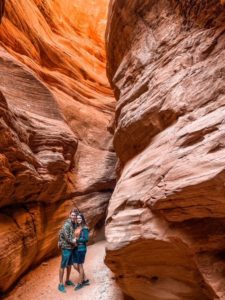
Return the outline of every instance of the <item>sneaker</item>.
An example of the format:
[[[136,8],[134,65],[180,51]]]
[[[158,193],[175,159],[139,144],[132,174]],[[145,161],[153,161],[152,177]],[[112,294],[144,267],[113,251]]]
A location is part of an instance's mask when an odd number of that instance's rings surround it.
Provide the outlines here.
[[[64,283],[68,286],[75,286],[75,284],[70,280],[68,280]]]
[[[85,285],[90,285],[90,283],[89,279],[87,279],[83,281],[82,284]]]
[[[66,293],[66,290],[64,285],[63,284],[59,284],[58,286],[58,290],[61,292]]]
[[[82,288],[83,286],[83,284],[82,283],[78,283],[75,288],[75,290],[78,290]]]

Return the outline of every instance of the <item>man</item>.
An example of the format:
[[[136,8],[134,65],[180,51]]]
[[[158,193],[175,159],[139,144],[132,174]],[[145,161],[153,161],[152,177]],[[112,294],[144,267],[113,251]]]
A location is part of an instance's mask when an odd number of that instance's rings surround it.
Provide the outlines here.
[[[71,267],[73,264],[74,248],[76,243],[76,239],[74,235],[74,232],[76,228],[76,216],[77,214],[75,209],[73,209],[70,213],[70,217],[65,222],[59,233],[59,240],[58,245],[61,250],[62,254],[61,267],[60,265],[59,276],[59,281],[58,290],[65,293],[66,291],[63,281],[64,271],[66,267],[67,269],[67,276],[65,284],[70,286],[74,286],[74,284],[69,278],[71,270]]]

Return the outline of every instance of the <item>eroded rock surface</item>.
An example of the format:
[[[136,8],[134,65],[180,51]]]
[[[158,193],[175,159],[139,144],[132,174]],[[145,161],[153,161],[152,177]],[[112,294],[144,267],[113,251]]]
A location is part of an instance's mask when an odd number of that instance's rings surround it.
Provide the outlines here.
[[[225,37],[224,25],[225,11],[220,1],[119,1],[111,1],[107,34],[108,74],[118,100],[114,124],[114,145],[120,161],[118,168],[119,179],[109,205],[106,230],[108,243],[106,263],[117,275],[117,280],[124,291],[135,299],[150,299],[154,300],[171,299],[225,299],[224,278],[225,263],[224,259],[225,217],[224,185],[225,163],[225,130],[224,123],[225,85],[224,81]]]
[[[1,48],[0,53],[1,60],[0,65],[0,88],[1,92],[0,121],[0,168],[1,172],[0,181],[0,205],[1,209],[0,220],[0,250],[0,279],[0,289],[7,289],[22,272],[32,263],[38,262],[55,248],[55,244],[47,240],[43,246],[46,235],[53,237],[57,229],[56,218],[49,217],[57,212],[57,202],[64,198],[70,198],[75,189],[70,183],[70,179],[74,163],[74,157],[77,147],[77,140],[71,130],[62,118],[56,101],[53,95],[46,86],[37,79],[35,75],[18,62]]]
[[[4,14],[5,0],[1,0],[0,3],[0,22],[1,24],[1,20]]]
[[[115,155],[112,145],[112,135],[106,130],[114,111],[114,100],[105,73],[104,31],[106,23],[107,1],[103,0],[94,6],[92,1],[81,1],[21,0],[0,1],[0,10],[3,15],[0,28],[0,131],[0,194],[0,292],[6,291],[29,267],[38,263],[48,256],[55,255],[59,228],[74,204],[87,215],[87,220],[90,226],[93,240],[97,239],[105,218],[107,205],[115,184]]]

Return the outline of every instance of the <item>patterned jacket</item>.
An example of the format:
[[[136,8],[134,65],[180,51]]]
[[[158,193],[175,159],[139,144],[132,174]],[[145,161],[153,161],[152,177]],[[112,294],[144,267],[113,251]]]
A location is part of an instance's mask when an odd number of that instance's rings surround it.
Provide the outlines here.
[[[67,219],[59,232],[59,234],[58,247],[62,249],[72,249],[75,247],[74,242],[74,232],[76,228],[76,224],[74,223],[72,223],[71,219]]]

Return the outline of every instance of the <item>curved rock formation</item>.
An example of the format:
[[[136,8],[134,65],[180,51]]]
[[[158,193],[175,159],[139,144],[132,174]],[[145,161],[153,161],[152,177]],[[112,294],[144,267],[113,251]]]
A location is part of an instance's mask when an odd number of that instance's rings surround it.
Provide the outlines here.
[[[57,233],[56,218],[51,217],[57,212],[58,202],[64,198],[70,198],[74,188],[70,183],[74,161],[74,157],[77,147],[77,142],[72,131],[64,121],[61,115],[54,97],[47,87],[38,80],[36,76],[3,50],[1,48],[0,53],[1,60],[0,67],[0,95],[1,99],[0,114],[0,138],[1,142],[0,149],[0,186],[0,205],[1,209],[0,220],[0,279],[0,290],[6,290],[30,264],[38,262],[55,248],[55,243],[51,244],[51,240]],[[59,214],[59,219],[63,217]]]
[[[67,216],[73,203],[85,212],[90,226],[93,240],[95,240],[103,224],[109,199],[115,184],[115,155],[112,145],[112,136],[107,130],[114,108],[114,99],[105,74],[104,30],[106,22],[107,0],[99,1],[98,6],[93,6],[93,1],[85,1],[85,7],[81,1],[24,0],[20,1],[8,0],[5,4],[4,14],[0,28],[0,116],[0,208],[0,292],[6,291],[22,273],[48,256],[53,255],[56,251],[57,233],[63,221]]]
[[[180,299],[224,299],[225,268],[224,251],[225,202],[224,198],[225,162],[224,108],[225,100],[224,66],[225,52],[224,9],[219,1],[178,1],[174,0],[146,1],[124,1],[117,0],[111,1],[107,35],[108,75],[118,100],[114,124],[114,145],[119,158],[118,171],[119,179],[110,202],[108,212],[106,233],[108,241],[106,263],[117,274],[117,280],[125,293],[136,299],[169,300]]]

